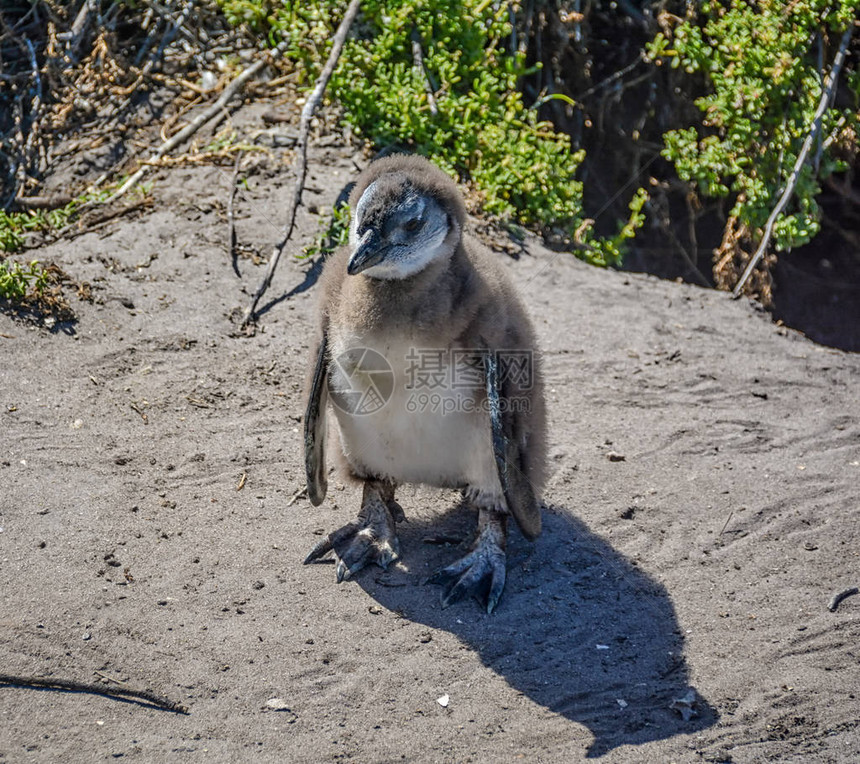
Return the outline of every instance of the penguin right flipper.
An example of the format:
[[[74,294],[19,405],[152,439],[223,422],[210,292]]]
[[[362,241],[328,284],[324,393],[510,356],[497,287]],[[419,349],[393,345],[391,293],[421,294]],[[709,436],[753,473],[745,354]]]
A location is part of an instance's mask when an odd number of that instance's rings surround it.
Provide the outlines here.
[[[327,489],[325,454],[326,418],[326,408],[328,396],[327,371],[328,341],[327,332],[323,331],[317,348],[312,380],[310,385],[304,423],[305,462],[308,498],[315,507],[321,504],[325,497]]]

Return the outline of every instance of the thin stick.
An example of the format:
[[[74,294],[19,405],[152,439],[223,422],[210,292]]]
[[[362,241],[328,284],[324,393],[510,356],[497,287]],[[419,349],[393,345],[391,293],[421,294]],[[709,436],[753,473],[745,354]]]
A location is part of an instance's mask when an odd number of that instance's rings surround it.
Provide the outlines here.
[[[264,57],[249,66],[233,79],[217,100],[197,116],[187,125],[164,143],[147,161],[151,163],[159,159],[174,148],[184,142],[200,129],[207,122],[220,113],[231,99],[243,86],[250,79],[266,66],[269,61],[279,58],[287,49],[287,41],[283,41],[275,48],[271,50],[268,58]],[[143,163],[139,169],[127,179],[111,198],[116,199],[140,181],[150,165]]]
[[[307,492],[307,486],[303,486],[295,492],[286,505],[287,507],[291,506],[295,503],[297,499],[301,497],[306,496]]]
[[[57,34],[57,39],[66,41],[66,51],[70,61],[77,64],[77,57],[78,49],[85,36],[91,16],[97,11],[97,0],[86,0],[77,15],[69,32]]]
[[[188,708],[171,700],[148,691],[128,689],[121,687],[107,687],[100,684],[49,678],[30,677],[0,674],[0,685],[9,685],[25,687],[37,687],[89,693],[111,697],[128,697],[143,700],[159,708],[181,714],[189,714]]]
[[[86,221],[81,217],[68,224],[51,235],[54,241],[67,237],[74,238],[98,229],[117,217],[132,212],[149,205],[152,201],[151,197],[147,197],[119,209],[109,210]],[[83,211],[96,204],[96,202],[89,202],[80,206],[78,210]],[[85,221],[87,225],[82,225]]]
[[[165,33],[156,52],[144,68],[144,72],[147,72],[147,66],[150,68],[160,59],[166,47],[170,45],[178,33],[190,14],[195,4],[195,0],[189,0],[185,5],[177,19],[173,20],[172,24]]]
[[[843,34],[840,46],[833,63],[828,82],[822,93],[810,131],[807,135],[782,195],[768,218],[762,240],[732,293],[732,297],[736,299],[740,296],[744,287],[768,246],[776,219],[784,210],[793,193],[806,160],[820,130],[823,117],[835,88],[853,30],[853,24],[850,24]]]
[[[851,587],[835,594],[830,600],[827,607],[830,612],[835,612],[842,601],[848,597],[859,594],[860,590],[856,587]]]
[[[573,99],[574,101],[579,102],[615,81],[623,77],[641,63],[647,60],[646,54],[642,50],[639,55],[629,64],[620,70],[611,75]]]
[[[64,207],[74,201],[73,197],[64,194],[60,194],[55,196],[19,196],[14,199],[15,204],[26,209],[39,209],[52,210]]]
[[[234,207],[240,163],[242,152],[237,152],[231,181],[230,192],[228,198],[227,210],[228,230],[228,241],[229,255],[235,271],[237,270],[236,261],[236,253],[237,237],[235,227],[235,220]]]
[[[172,42],[192,11],[196,0],[190,0],[185,5],[180,14],[175,20],[169,15],[165,9],[153,8],[171,22],[164,34],[158,48],[146,62],[132,85],[122,89],[124,94],[132,94],[144,79],[152,70],[161,59],[164,51]],[[150,40],[154,40],[154,30],[144,43],[145,46],[151,46]]]
[[[141,45],[135,58],[133,64],[134,68],[140,66],[148,54],[155,41],[156,35],[160,28],[161,23],[160,19],[153,21],[153,17],[155,14],[155,10],[150,2],[141,24],[141,29],[146,29],[152,22],[152,27],[147,37]]]
[[[42,101],[42,83],[34,47],[28,37],[23,37],[29,57],[35,88],[35,92],[31,101],[30,116],[30,126],[22,148],[21,160],[17,168],[17,179],[19,191],[25,186],[27,171],[34,145],[36,141],[39,128],[39,120]],[[23,108],[21,114],[21,123],[20,127],[23,137]]]
[[[297,167],[294,193],[287,211],[287,219],[282,239],[276,244],[271,255],[265,276],[256,290],[250,305],[246,310],[241,327],[246,328],[255,321],[255,313],[260,300],[270,284],[281,255],[294,229],[296,213],[301,200],[307,169],[307,149],[311,119],[322,98],[323,94],[336,66],[347,35],[359,9],[360,0],[352,0],[333,39],[333,44],[327,61],[302,111],[297,149]]]
[[[417,28],[412,31],[411,40],[414,68],[420,73],[422,77],[430,111],[433,116],[438,115],[438,107],[435,98],[434,91],[434,87],[425,65],[420,35]]]

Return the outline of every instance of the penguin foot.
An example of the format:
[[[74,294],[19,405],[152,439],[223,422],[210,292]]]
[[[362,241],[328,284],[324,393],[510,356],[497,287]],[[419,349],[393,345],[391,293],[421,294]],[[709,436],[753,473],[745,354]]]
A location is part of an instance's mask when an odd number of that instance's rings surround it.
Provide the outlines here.
[[[438,571],[428,579],[427,583],[440,585],[444,587],[441,599],[442,608],[446,608],[470,593],[486,607],[487,613],[491,614],[498,603],[504,589],[506,576],[505,531],[504,515],[483,510],[479,521],[480,531],[472,551],[460,560]]]
[[[348,579],[369,564],[374,563],[384,569],[399,556],[399,541],[396,535],[396,522],[406,519],[402,509],[393,498],[393,488],[370,481],[365,484],[362,508],[356,520],[335,531],[316,545],[304,561],[307,565],[333,551],[337,559],[336,574],[338,583]]]

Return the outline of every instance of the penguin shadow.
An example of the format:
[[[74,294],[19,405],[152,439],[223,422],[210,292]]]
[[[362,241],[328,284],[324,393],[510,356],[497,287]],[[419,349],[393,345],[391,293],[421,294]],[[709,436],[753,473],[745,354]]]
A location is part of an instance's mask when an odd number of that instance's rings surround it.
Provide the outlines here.
[[[423,584],[427,575],[464,555],[474,532],[475,514],[455,506],[440,517],[412,519],[398,526],[403,565],[392,565],[387,572],[365,570],[355,580],[382,606],[429,627],[449,631],[474,650],[485,665],[504,678],[511,687],[552,712],[585,726],[594,735],[586,756],[596,758],[621,745],[635,745],[698,731],[715,724],[717,712],[690,687],[681,629],[666,589],[561,507],[544,508],[544,531],[535,544],[526,541],[512,523],[509,533],[506,589],[496,611],[489,617],[475,599],[463,600],[443,610],[440,605],[440,587]]]
[[[321,255],[312,260],[310,266],[304,271],[302,281],[280,295],[270,300],[257,310],[256,314],[258,317],[267,313],[281,303],[295,296],[311,289],[317,282],[322,272],[325,257]]]

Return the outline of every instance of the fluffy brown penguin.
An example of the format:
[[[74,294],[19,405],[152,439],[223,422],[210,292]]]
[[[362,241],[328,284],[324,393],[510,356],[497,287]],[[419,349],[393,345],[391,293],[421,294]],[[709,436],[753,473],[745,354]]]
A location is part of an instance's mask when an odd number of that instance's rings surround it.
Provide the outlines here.
[[[463,199],[451,177],[422,157],[397,155],[375,161],[358,177],[349,202],[353,212],[349,245],[328,259],[321,277],[320,326],[312,357],[304,432],[308,495],[315,506],[326,497],[326,414],[329,407],[335,415],[346,472],[363,483],[362,505],[357,520],[332,533],[309,553],[307,564],[333,551],[337,558],[336,573],[339,583],[372,562],[384,568],[400,554],[395,524],[405,516],[394,498],[396,486],[408,482],[461,489],[466,503],[478,511],[478,533],[470,554],[433,575],[429,582],[443,585],[442,607],[470,593],[483,601],[489,613],[496,607],[504,587],[507,516],[512,515],[526,538],[533,540],[541,533],[540,498],[545,472],[546,432],[543,388],[533,329],[525,310],[495,256],[463,232],[466,215]]]

